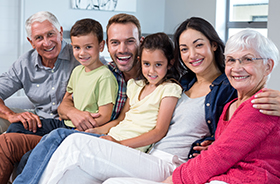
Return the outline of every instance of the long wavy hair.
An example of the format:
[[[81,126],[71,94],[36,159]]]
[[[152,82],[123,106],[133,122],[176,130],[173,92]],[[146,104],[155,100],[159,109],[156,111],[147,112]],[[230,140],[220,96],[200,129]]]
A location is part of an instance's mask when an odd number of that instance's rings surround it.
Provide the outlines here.
[[[210,23],[203,19],[198,17],[191,17],[180,24],[178,28],[176,30],[174,36],[175,54],[174,52],[175,61],[174,66],[179,69],[179,71],[180,75],[184,75],[184,78],[188,79],[192,80],[191,79],[195,77],[195,73],[190,70],[184,63],[182,60],[180,50],[179,43],[179,39],[181,35],[184,31],[188,29],[192,29],[198,31],[204,35],[210,42],[211,45],[215,43],[216,43],[217,47],[217,49],[214,53],[215,61],[217,66],[222,73],[224,73],[225,66],[224,63],[224,47],[225,47],[223,42],[218,35],[214,28]]]

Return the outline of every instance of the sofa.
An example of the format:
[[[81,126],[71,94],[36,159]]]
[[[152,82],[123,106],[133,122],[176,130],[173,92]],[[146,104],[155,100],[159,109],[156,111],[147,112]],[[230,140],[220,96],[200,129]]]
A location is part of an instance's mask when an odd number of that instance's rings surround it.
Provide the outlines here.
[[[9,99],[4,100],[6,106],[10,108],[14,108],[27,109],[34,109],[34,105],[31,102],[27,97],[28,96],[13,96],[11,97],[7,98]]]

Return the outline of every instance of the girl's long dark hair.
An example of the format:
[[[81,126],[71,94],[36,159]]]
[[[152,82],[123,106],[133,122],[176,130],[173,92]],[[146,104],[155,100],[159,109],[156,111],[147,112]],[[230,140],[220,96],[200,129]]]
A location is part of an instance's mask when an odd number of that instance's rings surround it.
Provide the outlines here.
[[[162,80],[157,83],[157,85],[159,85],[166,81],[170,81],[178,83],[177,80],[178,80],[180,76],[178,68],[175,67],[172,62],[174,61],[174,48],[173,43],[169,36],[164,33],[160,32],[161,33],[157,33],[149,35],[145,38],[141,44],[140,49],[139,58],[139,62],[138,62],[140,70],[138,70],[137,79],[142,79],[147,84],[149,83],[147,79],[143,76],[142,71],[142,66],[141,61],[142,57],[142,53],[144,49],[155,50],[157,49],[162,50],[164,54],[168,61],[168,68],[169,68],[165,76]]]
[[[180,52],[179,41],[179,39],[181,35],[185,30],[189,29],[193,29],[202,33],[209,40],[211,45],[215,43],[217,44],[217,49],[214,53],[215,61],[217,66],[222,73],[224,73],[225,66],[224,63],[224,46],[225,48],[223,41],[221,40],[213,26],[210,23],[203,19],[198,17],[191,17],[180,24],[178,28],[176,30],[174,36],[175,54],[174,52],[175,61],[174,66],[179,69],[179,71],[180,75],[184,75],[184,78],[191,80],[195,77],[195,73],[188,69],[182,60]]]

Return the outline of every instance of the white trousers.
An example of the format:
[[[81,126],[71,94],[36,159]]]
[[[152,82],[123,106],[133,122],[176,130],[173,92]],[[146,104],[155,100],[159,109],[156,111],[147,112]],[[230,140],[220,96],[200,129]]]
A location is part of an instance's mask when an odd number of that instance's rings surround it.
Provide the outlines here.
[[[79,183],[101,183],[109,178],[116,177],[129,177],[140,178],[155,181],[162,181],[169,176],[170,176],[176,167],[176,165],[171,162],[166,161],[154,156],[142,152],[110,141],[84,134],[74,133],[66,138],[55,152],[48,164],[41,178],[39,183],[47,183],[51,184],[60,183],[74,184]]]
[[[159,184],[162,182],[156,182],[142,179],[136,178],[132,178],[122,177],[124,178],[118,177],[120,178],[111,178],[107,180],[102,184]],[[208,184],[228,184],[222,181],[220,181],[214,180],[216,181],[212,181],[209,183],[205,183]]]

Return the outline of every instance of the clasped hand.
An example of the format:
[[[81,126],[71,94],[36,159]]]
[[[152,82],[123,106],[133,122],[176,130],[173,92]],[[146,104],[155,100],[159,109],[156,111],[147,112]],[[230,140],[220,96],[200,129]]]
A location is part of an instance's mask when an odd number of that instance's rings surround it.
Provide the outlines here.
[[[24,112],[20,113],[17,113],[9,115],[7,120],[12,123],[19,122],[21,122],[26,130],[28,130],[35,133],[37,131],[37,127],[39,128],[43,127],[42,126],[39,116],[36,115],[30,112]]]

